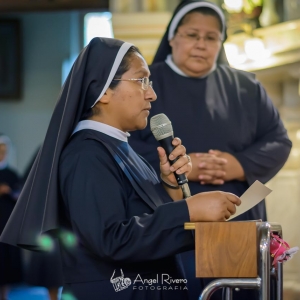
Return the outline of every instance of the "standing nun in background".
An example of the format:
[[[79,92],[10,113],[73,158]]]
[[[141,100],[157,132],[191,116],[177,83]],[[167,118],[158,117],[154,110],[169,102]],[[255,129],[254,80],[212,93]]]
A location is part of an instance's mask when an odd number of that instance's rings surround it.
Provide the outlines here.
[[[12,148],[12,144],[10,140],[7,136],[0,134],[0,234],[1,234],[14,208],[20,189],[20,180],[18,174],[9,166],[10,155]],[[12,284],[20,283],[22,279],[22,271],[21,250],[11,246],[0,242],[0,300],[6,300],[9,290],[9,286]]]
[[[223,51],[223,43],[226,37],[226,29],[225,18],[220,8],[215,4],[205,1],[183,1],[176,9],[150,67],[151,76],[158,99],[153,105],[150,116],[164,112],[171,120],[175,134],[181,137],[192,160],[193,169],[189,176],[189,186],[192,194],[217,190],[227,191],[241,196],[256,179],[265,183],[275,176],[287,160],[292,145],[278,113],[263,87],[252,74],[229,67]],[[133,132],[130,143],[134,150],[145,158],[158,171],[158,158],[153,154],[158,144],[147,125],[146,130]],[[190,299],[198,299],[200,291],[200,281],[195,279],[195,263],[194,252],[184,254],[184,266],[190,284],[189,289]],[[266,222],[266,213],[265,200],[234,220],[252,220],[261,219]],[[253,290],[245,290],[235,294],[234,299],[257,299]],[[212,298],[221,299],[217,294]]]
[[[189,221],[224,221],[235,213],[235,205],[240,205],[240,199],[233,194],[221,192],[203,193],[184,199],[173,172],[187,175],[192,168],[184,146],[178,138],[173,139],[174,149],[171,154],[179,159],[171,167],[164,151],[161,147],[155,150],[160,159],[161,183],[149,164],[135,153],[128,143],[128,132],[145,128],[152,102],[157,99],[149,79],[150,73],[145,60],[133,45],[114,39],[94,38],[77,58],[67,79],[54,111],[44,142],[26,182],[18,203],[1,237],[1,241],[33,250],[42,250],[45,243],[45,234],[56,234],[59,238],[61,248],[64,280],[63,297],[80,300],[117,299],[187,299],[185,284],[162,282],[161,277],[166,274],[174,279],[185,278],[176,254],[194,248],[194,240],[190,231],[185,231],[183,225]]]

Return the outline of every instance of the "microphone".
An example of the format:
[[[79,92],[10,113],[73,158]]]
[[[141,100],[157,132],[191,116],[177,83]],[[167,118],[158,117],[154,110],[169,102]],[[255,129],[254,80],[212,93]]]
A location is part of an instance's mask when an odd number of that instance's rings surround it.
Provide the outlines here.
[[[155,138],[166,152],[168,158],[174,148],[172,144],[173,138],[174,140],[173,130],[171,122],[165,114],[157,114],[150,119],[150,128]],[[175,177],[179,186],[180,186],[183,192],[184,197],[186,198],[191,196],[190,191],[188,184],[188,180],[184,174],[177,174],[174,172]],[[170,164],[172,164],[176,162],[178,158],[173,159],[175,160],[169,160]]]

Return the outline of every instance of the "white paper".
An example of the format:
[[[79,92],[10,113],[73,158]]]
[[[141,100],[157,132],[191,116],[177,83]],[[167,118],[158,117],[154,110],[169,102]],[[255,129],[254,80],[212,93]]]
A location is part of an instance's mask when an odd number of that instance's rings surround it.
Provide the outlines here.
[[[257,180],[244,192],[244,194],[240,197],[241,201],[241,202],[240,206],[236,206],[236,213],[229,218],[228,220],[230,220],[249,210],[260,202],[268,195],[272,192],[272,190],[268,188],[263,184]]]

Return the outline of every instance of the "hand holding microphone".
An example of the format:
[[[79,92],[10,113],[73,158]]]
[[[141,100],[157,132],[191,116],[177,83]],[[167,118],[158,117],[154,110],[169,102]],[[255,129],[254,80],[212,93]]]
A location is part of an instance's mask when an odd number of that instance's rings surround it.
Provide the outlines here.
[[[192,169],[192,165],[190,159],[186,154],[186,148],[181,144],[181,140],[178,138],[173,138],[172,143],[174,149],[168,157],[166,151],[162,147],[158,147],[158,153],[160,160],[161,179],[166,183],[170,185],[174,188],[178,187],[178,189],[180,188],[176,179],[175,175],[179,176],[183,174],[187,177],[189,173],[190,173]],[[181,178],[181,182],[185,182],[186,178]],[[170,165],[170,161],[174,163]]]
[[[185,147],[181,145],[181,142],[179,138],[174,139],[173,133],[173,129],[170,121],[165,114],[159,114],[152,117],[150,121],[150,127],[153,134],[156,139],[160,144],[163,149],[158,148],[161,164],[161,169],[162,179],[171,189],[172,185],[167,182],[169,181],[174,182],[174,176],[177,182],[177,183],[182,190],[184,198],[190,197],[190,191],[187,182],[188,182],[186,174],[190,172],[192,167],[189,156],[186,155],[186,151]],[[174,186],[172,187],[176,188],[176,185]]]

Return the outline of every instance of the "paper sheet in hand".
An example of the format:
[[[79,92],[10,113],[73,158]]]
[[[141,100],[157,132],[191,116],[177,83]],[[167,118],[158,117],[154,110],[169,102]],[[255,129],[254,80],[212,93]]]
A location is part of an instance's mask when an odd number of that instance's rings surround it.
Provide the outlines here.
[[[256,205],[272,192],[272,190],[268,188],[263,184],[257,180],[244,192],[244,193],[240,198],[242,202],[240,206],[236,206],[236,213],[227,220],[230,220],[234,218],[247,211]]]

